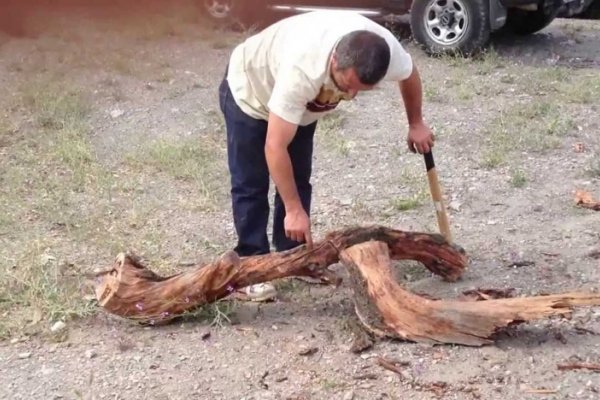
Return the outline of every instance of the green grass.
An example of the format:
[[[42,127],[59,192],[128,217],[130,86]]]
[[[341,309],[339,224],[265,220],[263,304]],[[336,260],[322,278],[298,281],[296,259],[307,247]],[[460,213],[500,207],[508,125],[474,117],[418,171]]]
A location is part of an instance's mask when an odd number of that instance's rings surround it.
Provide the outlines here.
[[[524,151],[531,153],[543,154],[550,150],[559,148],[563,142],[563,138],[575,128],[575,123],[559,104],[553,102],[536,101],[529,103],[513,105],[506,110],[501,112],[498,117],[494,118],[484,130],[484,146],[480,163],[483,167],[492,169],[504,164],[515,154]]]
[[[395,210],[400,211],[406,211],[417,208],[422,205],[423,200],[423,196],[420,194],[415,195],[415,196],[407,198],[396,198],[391,201],[391,205]]]
[[[51,321],[88,316],[92,309],[91,305],[83,299],[84,285],[81,271],[59,256],[59,248],[65,245],[63,236],[67,235],[73,248],[97,233],[104,208],[89,206],[88,201],[97,202],[106,196],[112,175],[99,164],[88,138],[90,129],[88,121],[90,107],[85,95],[77,88],[57,82],[38,80],[21,87],[20,107],[30,116],[31,125],[23,124],[13,131],[9,145],[12,157],[0,160],[1,179],[0,204],[3,208],[2,233],[9,238],[9,246],[0,250],[2,265],[0,271],[0,314],[12,315],[0,321],[0,331],[4,335],[11,335],[20,330],[33,331],[37,326],[47,327]],[[39,316],[32,321],[31,315]]]
[[[38,324],[47,326],[53,322],[60,320],[66,321],[91,315],[94,311],[94,303],[84,300],[85,279],[79,269],[52,254],[53,241],[43,238],[38,238],[30,241],[14,261],[14,265],[9,265],[0,274],[0,314],[10,314],[10,318],[3,317],[0,323],[0,335],[5,337],[13,335],[19,332],[33,332]]]
[[[599,176],[600,178],[600,158],[596,157],[590,161],[585,169],[587,175],[598,178]]]
[[[516,188],[520,188],[524,187],[527,183],[528,179],[527,180],[527,176],[523,170],[519,169],[516,169],[511,171],[511,175],[510,182],[512,186]]]
[[[327,148],[343,156],[349,156],[351,147],[350,142],[343,136],[342,129],[344,121],[344,114],[338,111],[337,111],[327,115],[317,123],[317,140],[322,140]]]

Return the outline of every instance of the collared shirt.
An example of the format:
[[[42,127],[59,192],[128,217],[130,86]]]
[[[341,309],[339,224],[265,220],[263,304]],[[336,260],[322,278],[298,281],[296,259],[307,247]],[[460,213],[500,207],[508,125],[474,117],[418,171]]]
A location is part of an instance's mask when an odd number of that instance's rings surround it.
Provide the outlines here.
[[[335,109],[341,101],[350,99],[349,94],[339,90],[331,78],[330,61],[337,42],[346,34],[356,30],[367,30],[378,34],[384,38],[390,47],[390,64],[383,81],[399,81],[407,78],[412,73],[412,59],[392,33],[377,23],[359,14],[349,11],[326,10],[301,14],[281,20],[262,31],[250,37],[236,47],[231,55],[227,77],[234,99],[238,105],[245,113],[253,118],[267,120],[270,111],[292,124],[308,125]]]

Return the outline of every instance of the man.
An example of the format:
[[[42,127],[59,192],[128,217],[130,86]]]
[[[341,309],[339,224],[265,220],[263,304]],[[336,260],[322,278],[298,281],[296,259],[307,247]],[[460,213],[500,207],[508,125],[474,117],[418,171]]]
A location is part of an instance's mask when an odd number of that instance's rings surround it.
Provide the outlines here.
[[[244,41],[234,49],[219,91],[221,110],[225,116],[234,224],[239,239],[235,250],[240,256],[264,254],[270,251],[267,235],[269,176],[276,187],[273,222],[273,241],[276,251],[283,251],[304,243],[312,247],[310,215],[312,187],[310,181],[312,165],[313,137],[318,119],[333,111],[342,100],[351,100],[361,91],[373,89],[380,81],[398,81],[409,124],[407,144],[412,152],[426,153],[433,145],[433,134],[423,121],[421,111],[422,93],[420,77],[409,56],[391,32],[359,14],[347,11],[316,11],[283,19]],[[277,295],[272,284],[264,283],[240,289],[246,299],[258,301],[267,300]]]

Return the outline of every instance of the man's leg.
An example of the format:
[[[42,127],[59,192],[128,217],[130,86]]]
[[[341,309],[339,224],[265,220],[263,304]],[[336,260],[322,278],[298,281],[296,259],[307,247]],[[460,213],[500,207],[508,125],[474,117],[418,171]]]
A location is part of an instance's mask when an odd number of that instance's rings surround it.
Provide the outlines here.
[[[234,250],[241,256],[248,256],[268,253],[270,249],[266,232],[269,214],[268,194],[269,188],[269,174],[264,152],[267,127],[266,121],[257,120],[248,116],[238,107],[233,98],[226,80],[223,80],[219,89],[220,105],[225,118],[227,137],[228,164],[230,172],[232,203],[234,223],[238,237],[238,243]],[[271,283],[261,283],[243,288],[236,288],[235,296],[245,300],[262,301],[268,300],[276,296],[276,289]]]
[[[310,182],[312,169],[313,139],[316,127],[316,122],[307,126],[300,126],[294,138],[288,147],[298,192],[303,207],[310,217],[310,213],[312,190],[312,186]],[[286,237],[284,228],[285,208],[278,192],[275,194],[275,201],[273,227],[273,241],[277,251],[282,251],[290,249],[301,244]]]
[[[264,153],[264,148],[267,125],[266,121],[256,120],[244,114],[234,101],[226,81],[219,88],[221,106],[225,119],[227,134],[227,143],[228,163],[230,175],[233,217],[238,239],[238,243],[235,250],[240,256],[246,256],[269,253],[269,245],[266,231],[269,214],[268,194],[269,186],[269,175]]]

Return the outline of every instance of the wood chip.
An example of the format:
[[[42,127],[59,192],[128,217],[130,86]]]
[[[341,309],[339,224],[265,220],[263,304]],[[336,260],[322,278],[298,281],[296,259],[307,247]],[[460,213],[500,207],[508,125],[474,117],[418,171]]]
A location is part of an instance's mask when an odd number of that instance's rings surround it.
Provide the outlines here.
[[[583,369],[587,369],[600,372],[600,364],[584,363],[572,363],[568,364],[559,364],[558,367],[559,370],[568,370]]]
[[[576,204],[582,207],[590,209],[597,211],[600,211],[600,202],[593,199],[591,194],[585,191],[578,189],[575,194],[575,200]]]
[[[396,373],[402,377],[403,377],[402,370],[401,366],[406,366],[410,365],[410,363],[402,361],[400,361],[389,359],[380,356],[376,358],[376,360],[377,364],[382,367],[386,369]]]
[[[586,148],[584,143],[578,142],[573,145],[575,153],[580,153],[584,152]]]

